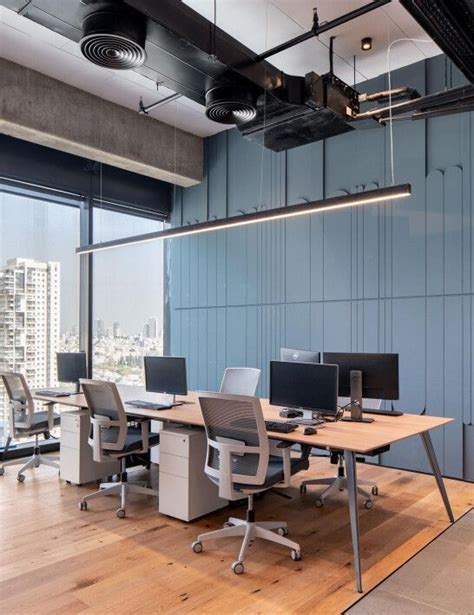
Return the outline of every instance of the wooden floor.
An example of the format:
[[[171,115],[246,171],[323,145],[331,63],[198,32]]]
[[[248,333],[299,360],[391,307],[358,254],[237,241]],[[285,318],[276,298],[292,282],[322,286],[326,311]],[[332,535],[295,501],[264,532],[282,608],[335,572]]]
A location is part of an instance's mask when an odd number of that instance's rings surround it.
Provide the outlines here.
[[[92,501],[87,512],[78,511],[78,498],[89,490],[64,484],[53,470],[45,467],[28,474],[25,484],[16,483],[14,469],[10,468],[0,482],[0,611],[8,614],[99,613],[220,613],[340,613],[361,597],[354,590],[349,518],[344,494],[333,496],[321,510],[314,506],[314,488],[309,488],[306,496],[300,496],[298,487],[303,477],[331,475],[334,468],[325,459],[313,458],[310,472],[300,475],[286,492],[290,499],[271,492],[257,503],[257,517],[262,520],[276,519],[288,522],[291,537],[301,543],[304,560],[293,563],[287,551],[277,546],[259,541],[250,550],[244,575],[237,577],[229,569],[236,556],[239,544],[234,540],[221,542],[201,554],[194,554],[189,546],[200,531],[218,528],[229,514],[227,509],[190,525],[159,515],[156,500],[133,497],[125,520],[118,520],[114,513],[117,503],[115,498]],[[364,589],[368,591],[447,527],[447,518],[433,477],[360,464],[358,476],[377,480],[380,494],[373,510],[360,509],[361,541]],[[446,481],[456,519],[473,505],[474,485],[457,481]],[[244,510],[235,508],[231,515],[240,516]]]

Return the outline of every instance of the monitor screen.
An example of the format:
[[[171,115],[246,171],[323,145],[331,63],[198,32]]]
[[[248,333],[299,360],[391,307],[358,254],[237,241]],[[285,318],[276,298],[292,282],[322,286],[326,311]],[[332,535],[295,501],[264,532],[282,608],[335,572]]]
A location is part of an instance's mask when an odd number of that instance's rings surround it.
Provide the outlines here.
[[[327,365],[314,363],[271,361],[270,366],[270,403],[274,405],[307,409],[321,412],[328,415],[335,415],[337,411],[338,369],[337,365]]]
[[[362,397],[370,399],[399,400],[399,355],[384,353],[344,353],[324,352],[322,361],[339,365],[339,396],[350,397],[350,372],[354,370],[362,371]]]
[[[182,357],[144,356],[146,389],[149,392],[172,394],[187,395],[186,359]]]
[[[320,363],[320,353],[311,351],[286,348],[280,348],[280,361],[303,362]]]
[[[87,360],[85,352],[59,352],[57,355],[57,369],[58,381],[64,383],[78,383],[80,378],[88,378],[87,369]]]

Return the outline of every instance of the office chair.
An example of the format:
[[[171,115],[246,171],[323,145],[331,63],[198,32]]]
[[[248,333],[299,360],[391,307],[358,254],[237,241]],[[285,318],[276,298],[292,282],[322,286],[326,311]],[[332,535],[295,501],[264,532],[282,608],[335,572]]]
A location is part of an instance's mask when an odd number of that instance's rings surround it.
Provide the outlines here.
[[[259,538],[280,544],[290,549],[291,558],[298,561],[301,557],[300,545],[285,537],[288,532],[287,523],[274,521],[261,523],[256,521],[253,500],[253,495],[270,489],[275,486],[285,487],[289,486],[291,476],[296,473],[309,467],[309,449],[299,458],[291,457],[290,451],[291,443],[270,443],[266,431],[265,424],[259,399],[252,397],[207,393],[199,399],[206,430],[208,447],[205,468],[206,475],[219,487],[219,496],[224,499],[235,500],[241,499],[243,493],[248,499],[246,520],[230,517],[222,529],[201,534],[191,546],[196,553],[202,552],[204,543],[210,540],[242,536],[243,540],[237,560],[230,567],[236,575],[244,572],[244,558],[248,547],[255,538]]]
[[[303,481],[300,487],[300,492],[305,495],[308,485],[326,485],[327,487],[323,492],[319,494],[316,500],[316,507],[323,507],[326,497],[333,492],[347,490],[347,480],[344,465],[344,456],[342,451],[336,450],[331,450],[330,455],[331,463],[339,466],[337,474],[334,478],[328,478],[314,479]],[[366,480],[357,478],[357,493],[365,498],[364,503],[365,508],[369,509],[373,508],[373,496],[378,495],[378,486],[374,481]],[[371,488],[370,492],[361,486],[364,485]]]
[[[46,465],[59,470],[59,456],[44,456],[40,454],[38,438],[42,434],[47,440],[53,428],[59,424],[60,416],[53,412],[54,404],[46,404],[46,411],[36,411],[35,406],[31,393],[24,376],[19,373],[5,372],[0,374],[9,399],[9,435],[15,439],[31,438],[33,435],[35,441],[33,454],[28,461],[24,463],[24,459],[15,459],[4,462],[0,465],[0,476],[4,474],[6,466],[23,463],[25,464],[18,471],[17,478],[18,482],[24,482],[25,478],[24,471],[28,469]]]
[[[260,378],[261,370],[254,368],[243,367],[241,368],[226,368],[223,377],[220,387],[220,393],[224,394],[249,396],[253,397],[255,395]]]
[[[80,502],[79,506],[81,510],[87,510],[89,500],[109,495],[119,495],[121,499],[120,507],[116,512],[117,517],[121,518],[125,517],[127,494],[132,493],[144,495],[158,496],[158,491],[145,486],[145,484],[128,482],[126,468],[126,459],[129,455],[148,452],[149,448],[159,443],[159,434],[149,433],[149,420],[141,420],[141,429],[129,426],[124,407],[115,383],[82,379],[80,380],[90,413],[91,431],[88,442],[93,449],[93,458],[97,463],[117,459],[121,462],[120,482],[102,483],[99,490],[83,497]]]

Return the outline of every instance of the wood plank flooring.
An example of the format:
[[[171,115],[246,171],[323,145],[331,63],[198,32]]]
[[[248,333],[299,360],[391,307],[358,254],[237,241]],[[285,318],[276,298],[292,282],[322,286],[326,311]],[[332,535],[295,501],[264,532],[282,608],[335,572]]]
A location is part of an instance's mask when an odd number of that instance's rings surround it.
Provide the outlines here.
[[[229,515],[243,516],[243,508],[224,509],[194,523],[187,524],[158,514],[156,499],[132,496],[126,520],[116,519],[117,499],[109,498],[91,502],[87,513],[78,510],[78,499],[91,488],[66,485],[52,469],[44,467],[29,473],[24,484],[17,483],[14,468],[9,468],[0,480],[0,612],[25,615],[84,613],[144,614],[159,613],[263,613],[325,613],[340,613],[361,597],[354,589],[349,518],[345,494],[330,497],[322,510],[315,507],[315,488],[309,488],[306,496],[299,496],[299,485],[303,478],[330,476],[335,470],[325,458],[314,458],[309,471],[294,478],[293,486],[284,492],[289,498],[270,492],[255,504],[259,520],[277,519],[288,522],[291,537],[302,545],[303,561],[293,562],[284,548],[258,541],[250,550],[244,575],[238,577],[230,571],[230,565],[236,558],[239,543],[235,540],[221,541],[198,556],[189,547],[199,532],[218,528]],[[359,464],[359,477],[377,480],[380,494],[372,511],[360,508],[361,543],[364,589],[368,591],[435,537],[449,524],[433,476]],[[473,506],[474,485],[448,479],[447,487],[456,519]]]

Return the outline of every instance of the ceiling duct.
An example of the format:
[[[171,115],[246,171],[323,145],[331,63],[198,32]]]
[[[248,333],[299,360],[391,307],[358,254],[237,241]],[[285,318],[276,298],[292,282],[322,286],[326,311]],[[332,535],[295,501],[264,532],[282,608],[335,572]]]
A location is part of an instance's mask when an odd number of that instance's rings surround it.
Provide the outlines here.
[[[109,68],[133,68],[155,82],[206,107],[206,115],[213,121],[235,125],[246,139],[257,142],[274,151],[282,151],[354,130],[356,126],[375,125],[386,122],[388,115],[398,120],[422,118],[469,111],[474,107],[472,92],[469,88],[437,93],[424,98],[408,87],[372,94],[361,94],[335,76],[332,70],[322,76],[310,71],[305,75],[288,75],[269,62],[268,58],[381,7],[391,0],[373,0],[330,21],[320,21],[315,9],[311,30],[258,55],[201,15],[179,0],[35,0],[31,0],[25,16],[79,43],[85,56],[93,62]],[[474,0],[400,0],[403,4],[470,79],[474,76]],[[391,110],[379,105],[374,109],[359,108],[369,102],[383,102],[388,97]],[[25,0],[9,0],[22,6]],[[143,113],[148,109],[142,105],[140,109]],[[331,36],[330,61],[332,57],[332,40]]]
[[[142,15],[128,8],[114,6],[110,5],[106,8],[92,12],[85,17],[82,24],[82,37],[80,41],[81,52],[88,60],[100,66],[111,69],[124,70],[130,69],[140,66],[146,59],[145,47],[146,33],[146,20]]]
[[[401,0],[401,3],[436,43],[458,67],[470,81],[474,83],[474,0]]]
[[[227,84],[226,85],[218,86],[212,88],[206,92],[206,116],[213,121],[224,124],[237,124],[251,120],[255,118],[257,114],[257,110],[255,98],[250,90],[237,85]]]

